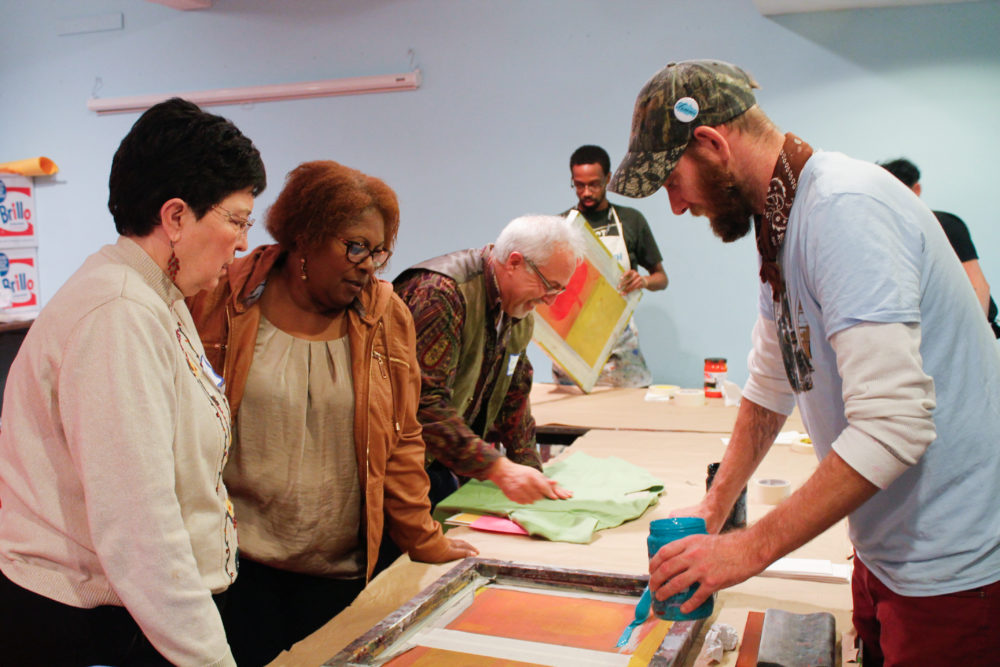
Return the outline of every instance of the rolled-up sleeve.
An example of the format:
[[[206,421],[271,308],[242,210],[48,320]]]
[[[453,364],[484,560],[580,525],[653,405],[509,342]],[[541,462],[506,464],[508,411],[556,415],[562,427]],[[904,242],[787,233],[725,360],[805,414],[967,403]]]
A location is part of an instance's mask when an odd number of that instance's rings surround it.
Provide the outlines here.
[[[787,379],[777,334],[775,323],[759,314],[752,335],[752,348],[748,356],[748,379],[743,389],[743,396],[757,404],[773,412],[787,416],[791,414],[795,406],[795,396]]]
[[[835,333],[830,340],[837,357],[838,370],[841,376],[847,426],[832,444],[833,450],[861,475],[880,488],[885,488],[910,467],[917,463],[936,436],[932,413],[936,405],[933,379],[923,371],[920,350],[920,329],[918,324],[890,323],[862,323]]]

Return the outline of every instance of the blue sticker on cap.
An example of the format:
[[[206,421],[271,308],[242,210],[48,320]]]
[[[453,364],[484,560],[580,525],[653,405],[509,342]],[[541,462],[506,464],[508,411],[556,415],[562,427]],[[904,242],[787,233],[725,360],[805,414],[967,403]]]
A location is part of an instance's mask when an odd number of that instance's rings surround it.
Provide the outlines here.
[[[676,102],[673,108],[675,117],[681,122],[686,123],[693,121],[697,116],[699,112],[699,106],[696,100],[690,97],[683,97]]]

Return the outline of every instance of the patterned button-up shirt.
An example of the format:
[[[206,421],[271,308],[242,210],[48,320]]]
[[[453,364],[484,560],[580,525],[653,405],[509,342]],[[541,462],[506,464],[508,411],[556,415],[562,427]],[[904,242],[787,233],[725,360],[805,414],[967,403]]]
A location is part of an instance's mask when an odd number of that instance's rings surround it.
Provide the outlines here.
[[[502,455],[491,443],[502,444],[510,460],[541,470],[541,462],[535,447],[535,423],[530,411],[529,400],[533,371],[526,354],[521,355],[514,370],[509,390],[495,422],[490,425],[483,424],[488,401],[497,379],[507,372],[504,364],[506,347],[514,320],[502,311],[499,287],[492,265],[484,260],[484,280],[487,299],[483,361],[472,402],[463,415],[452,405],[452,391],[461,354],[462,334],[467,308],[454,280],[437,272],[419,271],[396,285],[396,291],[412,310],[416,331],[417,358],[421,366],[422,384],[418,416],[421,422],[429,459],[436,459],[460,475],[484,480],[488,468]],[[476,434],[484,432],[486,436],[482,439]]]

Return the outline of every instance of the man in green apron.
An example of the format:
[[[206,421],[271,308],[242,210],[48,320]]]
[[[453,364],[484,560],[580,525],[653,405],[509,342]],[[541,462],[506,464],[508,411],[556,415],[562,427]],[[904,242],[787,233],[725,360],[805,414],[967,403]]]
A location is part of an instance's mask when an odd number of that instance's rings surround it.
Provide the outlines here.
[[[576,211],[580,214],[614,257],[625,270],[617,287],[623,295],[638,289],[660,291],[667,287],[668,279],[662,264],[662,257],[648,224],[641,212],[635,209],[618,205],[611,205],[606,196],[611,162],[606,151],[597,145],[584,145],[577,149],[570,158],[571,184],[578,198],[577,206],[561,213],[565,216]],[[614,346],[597,381],[598,385],[622,387],[641,387],[650,385],[653,379],[641,352],[634,320],[630,321]],[[555,363],[552,370],[555,381],[563,384],[573,384],[572,379]],[[640,275],[638,267],[644,268],[649,275]]]

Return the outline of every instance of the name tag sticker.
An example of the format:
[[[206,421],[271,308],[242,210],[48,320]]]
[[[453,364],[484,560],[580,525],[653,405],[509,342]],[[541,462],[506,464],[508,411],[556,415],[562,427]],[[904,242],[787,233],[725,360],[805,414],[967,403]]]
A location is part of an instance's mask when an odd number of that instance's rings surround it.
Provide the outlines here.
[[[507,375],[509,376],[513,375],[520,357],[520,354],[509,357],[508,362]]]
[[[210,363],[204,355],[200,355],[200,363],[203,371],[217,387],[223,392],[225,387],[223,377],[216,373]]]

